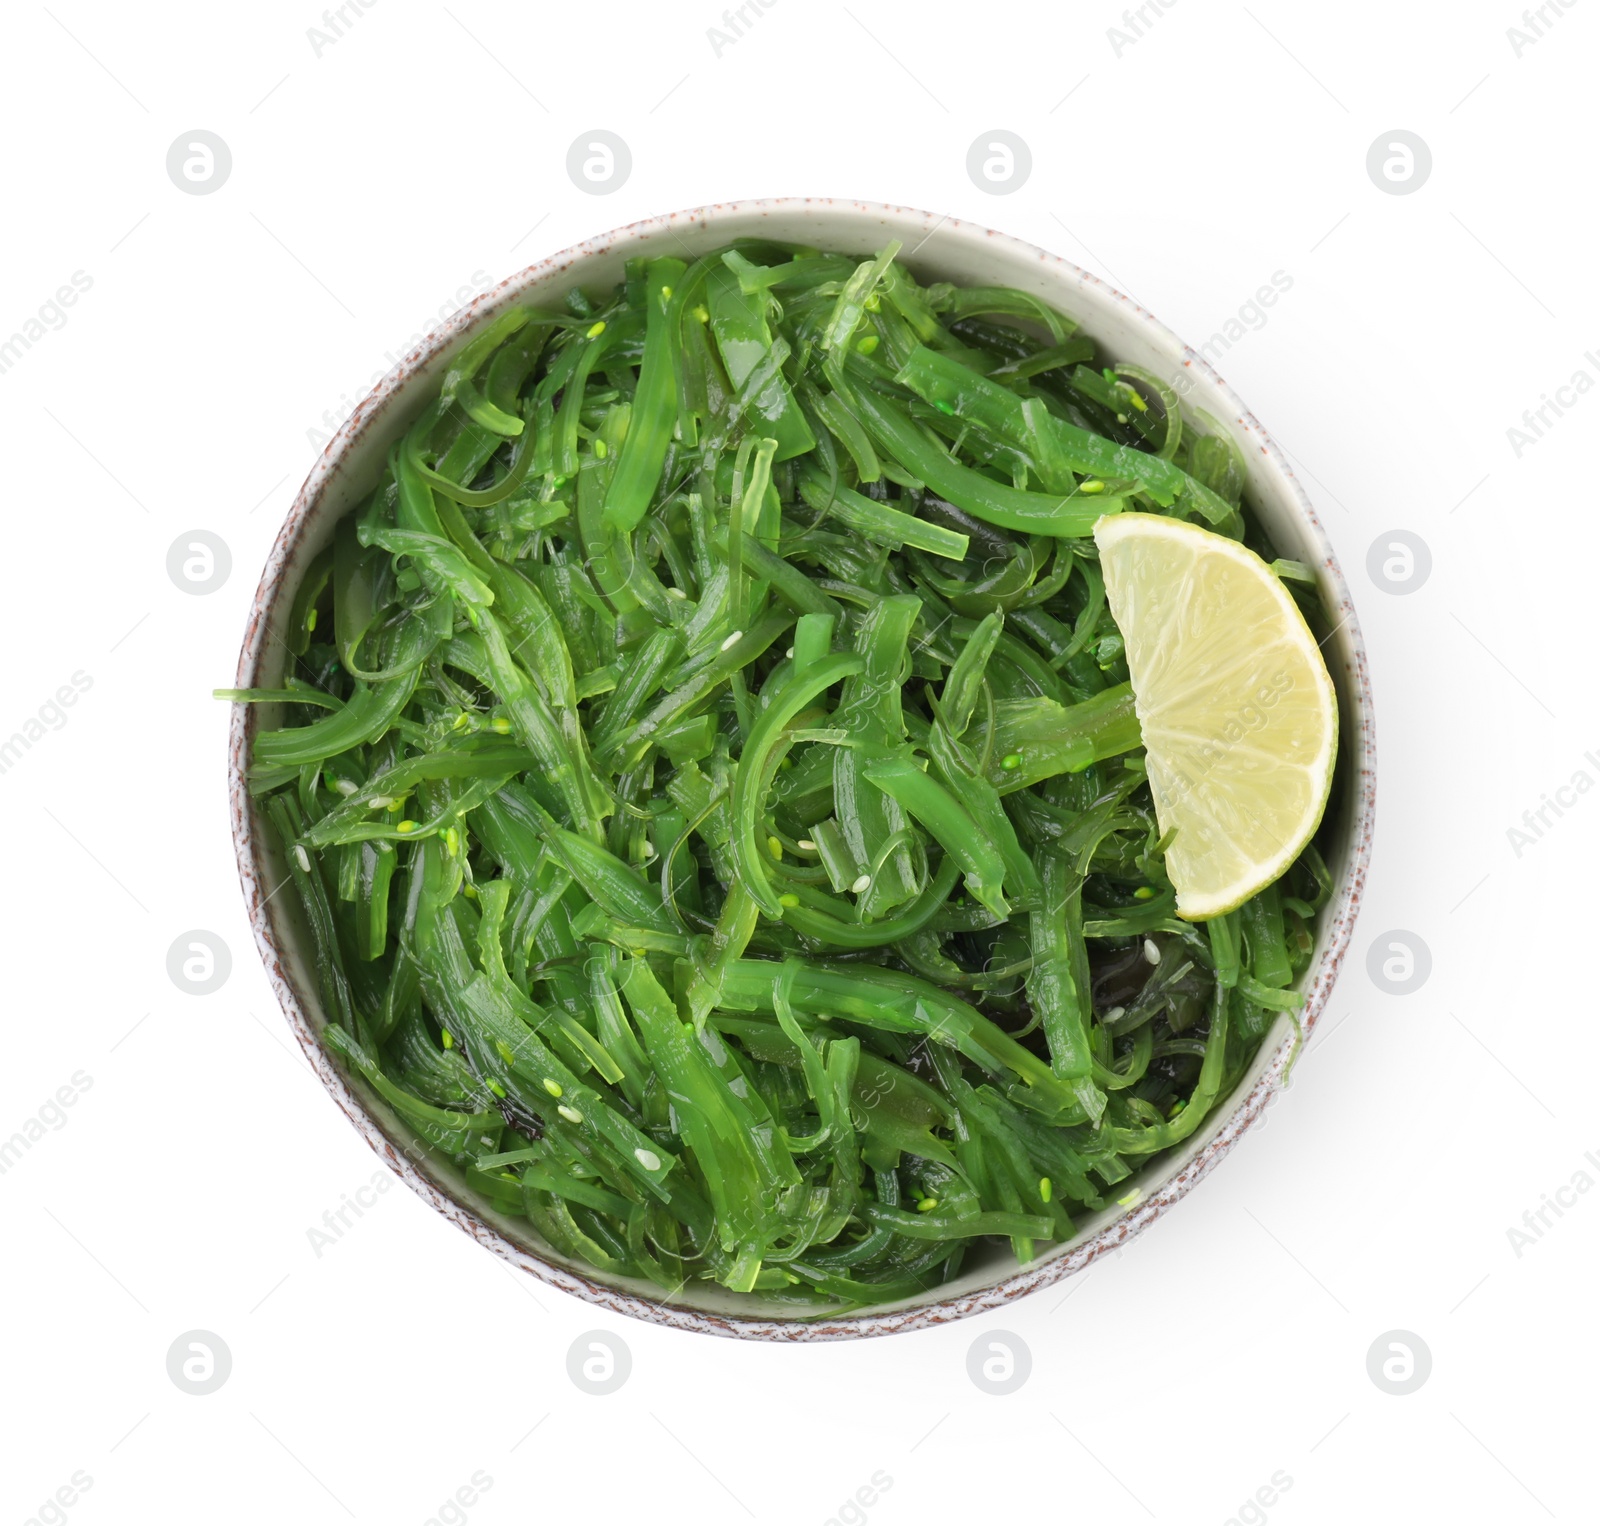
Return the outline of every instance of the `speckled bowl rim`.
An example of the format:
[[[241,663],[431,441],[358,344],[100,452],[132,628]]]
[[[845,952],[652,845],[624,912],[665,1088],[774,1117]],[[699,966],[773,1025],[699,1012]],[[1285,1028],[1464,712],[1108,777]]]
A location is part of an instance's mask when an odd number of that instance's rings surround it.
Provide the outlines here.
[[[656,242],[674,231],[758,215],[805,215],[806,208],[902,222],[920,218],[927,238],[939,230],[990,241],[1055,267],[1065,278],[1110,298],[1124,324],[1141,328],[1207,379],[1229,406],[1237,439],[1255,449],[1318,556],[1320,582],[1341,639],[1354,714],[1344,716],[1343,765],[1352,770],[1346,863],[1319,933],[1323,951],[1308,984],[1302,1022],[1308,1040],[1320,1020],[1349,947],[1367,873],[1375,818],[1373,706],[1367,660],[1350,593],[1316,513],[1277,445],[1209,362],[1128,297],[1066,260],[1025,242],[958,219],[887,204],[825,198],[785,197],[721,203],[642,220],[574,245],[504,280],[451,317],[403,357],[337,431],[306,478],[277,536],[251,606],[238,666],[238,686],[254,687],[267,643],[271,612],[294,593],[288,582],[294,551],[314,520],[321,496],[350,448],[402,401],[411,378],[535,282],[626,245]],[[236,706],[229,735],[229,789],[233,840],[249,919],[270,983],[297,1040],[322,1083],[367,1142],[411,1189],[477,1242],[540,1280],[609,1311],[687,1331],[737,1338],[805,1342],[883,1335],[931,1327],[994,1309],[1074,1274],[1126,1244],[1176,1204],[1212,1171],[1283,1090],[1295,1047],[1293,1026],[1281,1018],[1268,1037],[1272,1057],[1226,1114],[1203,1125],[1203,1145],[1173,1159],[1172,1168],[1117,1219],[1047,1260],[1017,1268],[974,1290],[903,1306],[825,1317],[753,1317],[686,1307],[613,1287],[541,1258],[511,1241],[425,1173],[369,1113],[359,1094],[319,1043],[309,1013],[320,1005],[293,980],[267,905],[274,890],[258,851],[257,822],[246,783],[247,756],[255,728],[255,707]]]

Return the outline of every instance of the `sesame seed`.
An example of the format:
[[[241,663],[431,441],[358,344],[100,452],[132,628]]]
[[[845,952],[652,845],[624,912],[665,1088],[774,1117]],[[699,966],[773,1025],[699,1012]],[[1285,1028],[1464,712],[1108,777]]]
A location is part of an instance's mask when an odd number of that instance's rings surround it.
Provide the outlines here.
[[[800,849],[808,851],[815,851],[816,845],[813,840],[801,838],[797,840],[797,845]]]
[[[722,653],[729,650],[733,647],[741,640],[744,633],[741,631],[735,631],[726,638],[722,643],[719,649]]]
[[[1158,964],[1160,960],[1160,950],[1157,944],[1150,938],[1145,938],[1143,942],[1143,952],[1145,960],[1152,965]]]
[[[331,781],[336,791],[347,798],[357,793],[359,786],[349,779],[336,778]]]
[[[767,843],[770,854],[775,860],[782,861],[783,847],[781,840],[775,835],[770,835]]]
[[[303,845],[295,844],[294,851],[296,861],[303,872],[309,873],[311,869],[310,859]]]
[[[850,889],[853,894],[863,894],[871,887],[872,879],[870,875],[862,874],[851,884]]]
[[[560,1098],[564,1093],[564,1089],[561,1084],[552,1078],[543,1079],[543,1086],[552,1098]]]
[[[681,600],[686,600],[688,596],[682,589],[675,586],[668,586],[666,589],[667,596]]]
[[[1122,1006],[1116,1006],[1104,1014],[1103,1021],[1108,1023],[1117,1021],[1125,1015],[1126,1008]]]
[[[562,1103],[557,1110],[560,1116],[571,1124],[578,1125],[583,1124],[583,1116],[578,1110]]]
[[[643,1148],[636,1148],[633,1152],[637,1161],[647,1171],[654,1172],[660,1169],[661,1165],[660,1157],[653,1151]]]

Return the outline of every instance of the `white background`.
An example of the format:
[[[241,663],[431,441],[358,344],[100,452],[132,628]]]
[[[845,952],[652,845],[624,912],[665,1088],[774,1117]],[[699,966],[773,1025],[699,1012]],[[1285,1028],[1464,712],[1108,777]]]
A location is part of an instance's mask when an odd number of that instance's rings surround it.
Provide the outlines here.
[[[426,1522],[479,1472],[475,1503],[444,1519],[824,1523],[878,1472],[893,1484],[859,1514],[877,1526],[1002,1513],[1112,1523],[1593,1520],[1594,1275],[1600,1192],[1581,1196],[1518,1254],[1506,1232],[1600,1155],[1592,971],[1597,798],[1586,795],[1519,857],[1506,832],[1600,751],[1593,681],[1597,397],[1587,394],[1519,457],[1506,431],[1581,368],[1600,380],[1600,302],[1593,277],[1594,55],[1600,9],[1547,7],[1544,38],[1515,45],[1516,4],[1176,0],[1134,39],[1113,3],[938,6],[906,0],[778,0],[718,55],[713,2],[528,8],[489,0],[381,0],[317,53],[312,4],[56,3],[7,15],[2,339],[82,270],[93,287],[0,378],[6,521],[0,735],[10,734],[79,671],[93,686],[3,777],[6,989],[0,1139],[24,1127],[79,1070],[92,1082],[0,1180],[5,1252],[0,1281],[0,1522]],[[1380,832],[1358,938],[1318,1040],[1266,1123],[1189,1199],[1120,1257],[996,1316],[889,1340],[789,1349],[679,1334],[613,1318],[508,1270],[395,1184],[321,1256],[307,1232],[364,1183],[389,1180],[294,1052],[247,934],[227,833],[224,704],[257,573],[315,447],[374,379],[456,296],[594,232],[696,203],[780,193],[876,198],[969,217],[1038,243],[1105,275],[1199,345],[1281,270],[1293,287],[1219,365],[1293,457],[1351,580],[1370,653],[1378,713]],[[166,974],[167,948],[187,929],[210,929],[232,949],[232,977],[212,996],[182,994]],[[226,140],[234,168],[215,195],[181,195],[164,169],[170,143],[199,127]],[[565,174],[568,145],[602,127],[632,146],[632,177],[609,196],[583,194]],[[1384,995],[1367,976],[1367,947],[1390,928],[1425,940],[1434,969],[1416,995]],[[1434,169],[1413,195],[1384,195],[1366,174],[1368,146],[1395,128],[1424,138]],[[631,1349],[632,1377],[611,1397],[580,1393],[565,1371],[569,1345],[596,1328]],[[1011,1397],[984,1394],[967,1377],[968,1347],[1002,1328],[1031,1349],[1032,1377]],[[166,574],[168,546],[196,528],[223,538],[233,572],[212,595],[186,594]],[[1032,147],[1028,184],[995,197],[967,177],[968,146],[1001,127]],[[168,1346],[201,1328],[232,1351],[229,1381],[202,1398],[168,1380]],[[1368,1347],[1397,1328],[1430,1348],[1432,1376],[1406,1397],[1368,1378]],[[1427,583],[1400,597],[1372,581],[1368,548],[1400,528],[1431,548]],[[72,1505],[38,1511],[80,1469],[93,1480]],[[1280,1471],[1274,1503],[1240,1511]]]

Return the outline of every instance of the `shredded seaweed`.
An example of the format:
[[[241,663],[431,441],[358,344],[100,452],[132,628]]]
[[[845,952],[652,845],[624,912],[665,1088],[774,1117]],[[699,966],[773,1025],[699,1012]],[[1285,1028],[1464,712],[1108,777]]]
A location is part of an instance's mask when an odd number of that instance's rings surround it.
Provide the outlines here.
[[[1330,882],[1315,848],[1242,909],[1200,927],[1176,919],[1122,654],[1089,533],[1100,516],[1129,509],[1187,517],[1243,537],[1242,468],[1226,439],[1181,417],[1175,392],[1136,367],[1109,368],[1074,322],[1021,291],[919,285],[891,245],[866,261],[750,241],[697,259],[636,262],[612,294],[576,294],[563,313],[510,309],[464,349],[296,599],[285,688],[218,692],[265,708],[251,771],[311,929],[330,1050],[437,1156],[571,1263],[677,1290],[696,1277],[830,1311],[904,1299],[955,1275],[975,1241],[1006,1240],[1024,1263],[1118,1196],[1117,1184],[1191,1134],[1243,1073],[1278,1013],[1294,1013]]]

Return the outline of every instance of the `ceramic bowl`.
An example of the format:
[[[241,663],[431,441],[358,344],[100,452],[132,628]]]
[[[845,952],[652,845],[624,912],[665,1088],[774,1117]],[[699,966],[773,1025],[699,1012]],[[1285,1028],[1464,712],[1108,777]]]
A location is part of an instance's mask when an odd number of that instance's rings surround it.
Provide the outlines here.
[[[241,687],[277,687],[285,676],[282,637],[299,580],[340,519],[372,489],[390,446],[436,390],[449,359],[503,310],[522,301],[555,306],[574,284],[599,293],[619,282],[627,259],[665,254],[689,257],[747,235],[867,256],[895,237],[917,278],[1021,287],[1076,319],[1111,358],[1152,370],[1178,388],[1186,413],[1208,415],[1237,441],[1248,468],[1247,502],[1279,553],[1314,567],[1332,632],[1324,647],[1342,707],[1341,761],[1323,835],[1336,890],[1321,918],[1314,957],[1303,980],[1305,1029],[1315,1031],[1349,945],[1367,868],[1374,815],[1372,706],[1365,656],[1350,595],[1318,519],[1283,455],[1253,415],[1204,358],[1134,302],[1075,265],[1029,244],[958,219],[889,205],[811,198],[723,203],[638,222],[551,256],[506,280],[453,316],[400,361],[340,428],[306,479],[276,539],[252,605],[236,678]],[[233,836],[248,912],[265,968],[293,1032],[335,1102],[386,1163],[418,1194],[478,1243],[541,1280],[612,1311],[691,1331],[755,1339],[819,1341],[913,1330],[987,1311],[1078,1272],[1145,1229],[1198,1184],[1253,1125],[1282,1088],[1296,1038],[1290,1021],[1280,1018],[1237,1086],[1190,1141],[1141,1170],[1109,1209],[1082,1221],[1078,1235],[1024,1267],[1001,1248],[973,1260],[959,1278],[911,1300],[839,1316],[802,1317],[789,1307],[701,1282],[666,1300],[652,1284],[599,1275],[545,1245],[526,1221],[503,1217],[448,1167],[407,1149],[410,1133],[366,1086],[332,1061],[316,1037],[323,1026],[309,938],[293,896],[274,894],[286,877],[281,852],[246,790],[245,771],[254,733],[278,722],[270,707],[238,706],[231,726],[229,770]]]

